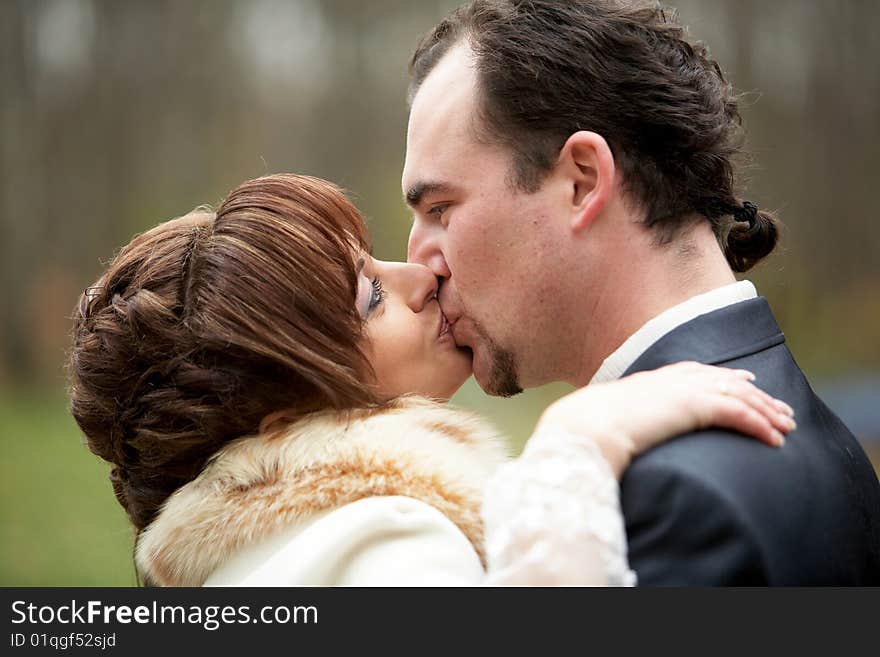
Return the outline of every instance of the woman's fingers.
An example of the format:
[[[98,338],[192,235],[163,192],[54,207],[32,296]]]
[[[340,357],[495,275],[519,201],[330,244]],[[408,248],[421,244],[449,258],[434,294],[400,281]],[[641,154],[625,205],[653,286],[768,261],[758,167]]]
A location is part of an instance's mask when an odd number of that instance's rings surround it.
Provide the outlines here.
[[[680,376],[679,381],[684,385],[680,393],[691,400],[692,408],[696,413],[701,427],[717,426],[737,431],[756,438],[769,445],[778,446],[784,443],[784,435],[794,429],[793,411],[789,405],[771,396],[754,385],[755,376],[751,371],[740,369],[735,370],[694,363],[681,363],[669,367],[671,371]]]
[[[598,384],[580,389],[554,402],[544,413],[539,424],[545,426],[553,426],[597,443],[616,472],[620,473],[634,456],[664,441],[695,430],[719,427],[751,436],[771,446],[780,446],[784,441],[783,435],[794,429],[791,407],[754,386],[755,375],[747,370],[735,370],[689,362],[667,366],[653,371],[634,374],[615,382]]]
[[[784,443],[783,435],[796,428],[791,407],[756,387],[746,376],[737,371],[731,376],[717,378],[715,401],[716,405],[710,411],[709,423],[728,428],[753,436],[770,445],[778,446]],[[735,404],[730,404],[727,400],[733,400]]]
[[[790,417],[794,417],[794,411],[788,404],[781,400],[775,398],[759,388],[755,386],[754,389],[756,393],[761,399],[765,403],[780,412]]]
[[[766,416],[752,407],[745,401],[735,396],[726,396],[715,399],[713,412],[714,420],[713,424],[719,427],[734,430],[740,433],[752,436],[771,446],[778,447],[784,444],[784,438],[782,432],[775,428]]]
[[[775,429],[783,433],[787,433],[796,427],[790,412],[790,408],[783,402],[779,403],[772,397],[749,382],[745,381],[737,381],[728,386],[727,394],[736,396],[766,418]]]
[[[754,399],[750,400],[752,404],[766,415],[776,429],[784,433],[788,433],[797,426],[793,418],[794,411],[785,403],[772,397],[765,392],[755,387]]]
[[[741,369],[736,370],[731,370],[731,373],[735,376],[737,376],[753,383],[756,379],[756,376],[752,371]]]

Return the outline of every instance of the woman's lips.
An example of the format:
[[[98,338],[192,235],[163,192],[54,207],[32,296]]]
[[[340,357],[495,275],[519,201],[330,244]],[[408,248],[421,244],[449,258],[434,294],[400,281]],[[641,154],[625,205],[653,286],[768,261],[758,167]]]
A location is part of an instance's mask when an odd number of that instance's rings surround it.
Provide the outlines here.
[[[449,331],[450,325],[445,315],[441,309],[440,314],[440,319],[438,333],[438,337],[442,338],[448,335]]]

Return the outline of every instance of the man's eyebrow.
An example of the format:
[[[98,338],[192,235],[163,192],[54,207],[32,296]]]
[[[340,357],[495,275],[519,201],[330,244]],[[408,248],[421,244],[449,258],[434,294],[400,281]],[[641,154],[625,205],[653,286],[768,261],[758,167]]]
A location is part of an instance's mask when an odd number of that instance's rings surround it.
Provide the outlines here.
[[[420,206],[425,196],[429,194],[447,193],[451,191],[452,187],[446,183],[430,182],[425,181],[423,182],[418,182],[407,190],[405,196],[405,200],[408,206],[415,208]]]

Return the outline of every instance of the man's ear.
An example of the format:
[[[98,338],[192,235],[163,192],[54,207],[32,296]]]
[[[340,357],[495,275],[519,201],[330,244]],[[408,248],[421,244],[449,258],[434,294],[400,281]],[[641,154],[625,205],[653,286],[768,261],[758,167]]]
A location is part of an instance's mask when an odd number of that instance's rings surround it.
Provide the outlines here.
[[[571,218],[570,225],[575,234],[590,225],[606,206],[611,197],[615,182],[615,165],[613,155],[605,139],[597,133],[586,131],[580,131],[571,135],[560,152],[560,163],[571,185]]]

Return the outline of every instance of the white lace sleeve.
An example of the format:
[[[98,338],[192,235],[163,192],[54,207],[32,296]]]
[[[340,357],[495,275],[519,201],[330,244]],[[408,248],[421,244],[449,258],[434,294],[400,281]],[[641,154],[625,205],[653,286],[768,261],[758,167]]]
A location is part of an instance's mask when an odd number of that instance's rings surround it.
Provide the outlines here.
[[[596,444],[584,437],[547,428],[534,433],[520,458],[501,467],[488,483],[483,504],[483,515],[488,566],[487,585],[570,585],[635,586],[637,576],[628,566],[626,538],[620,505],[618,483]]]

